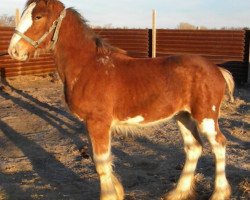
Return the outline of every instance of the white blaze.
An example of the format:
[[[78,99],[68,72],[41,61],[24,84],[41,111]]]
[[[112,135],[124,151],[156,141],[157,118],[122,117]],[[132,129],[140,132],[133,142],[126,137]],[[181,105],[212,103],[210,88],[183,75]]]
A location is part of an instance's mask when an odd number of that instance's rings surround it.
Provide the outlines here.
[[[24,33],[31,27],[33,22],[32,17],[32,12],[34,8],[36,5],[36,4],[34,1],[33,4],[32,2],[24,12],[18,25],[16,28],[19,32]],[[10,49],[16,45],[17,43],[21,38],[19,35],[15,34],[14,34],[11,40],[10,47]]]

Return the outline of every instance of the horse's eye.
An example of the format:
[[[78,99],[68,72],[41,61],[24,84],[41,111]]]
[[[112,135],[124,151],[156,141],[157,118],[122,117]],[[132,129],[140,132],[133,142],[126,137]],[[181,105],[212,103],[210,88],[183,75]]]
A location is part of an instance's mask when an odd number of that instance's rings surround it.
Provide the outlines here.
[[[42,17],[43,16],[39,15],[35,17],[35,20],[38,20],[42,18]]]

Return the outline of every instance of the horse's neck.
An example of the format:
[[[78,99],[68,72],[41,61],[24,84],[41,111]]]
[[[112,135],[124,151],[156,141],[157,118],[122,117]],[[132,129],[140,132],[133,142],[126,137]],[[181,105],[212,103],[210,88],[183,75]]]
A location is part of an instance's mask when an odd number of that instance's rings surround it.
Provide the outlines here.
[[[95,60],[96,52],[96,45],[93,40],[91,34],[89,34],[89,30],[82,25],[79,18],[71,11],[67,11],[67,15],[64,20],[61,26],[59,34],[59,38],[54,52],[56,65],[57,65],[58,72],[61,78],[64,83],[69,85],[72,81],[74,79],[83,71],[86,76],[91,73],[91,66],[93,66],[93,60]]]

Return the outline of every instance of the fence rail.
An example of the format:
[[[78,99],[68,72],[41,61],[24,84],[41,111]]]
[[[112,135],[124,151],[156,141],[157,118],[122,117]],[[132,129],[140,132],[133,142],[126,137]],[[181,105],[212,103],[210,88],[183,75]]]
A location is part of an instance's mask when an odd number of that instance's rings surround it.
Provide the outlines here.
[[[231,71],[237,81],[246,82],[247,78],[249,62],[249,44],[250,32],[242,30],[181,30],[157,29],[156,46],[156,56],[167,56],[175,54],[198,54],[207,58],[216,64],[225,67]],[[111,44],[127,51],[130,56],[142,58],[152,56],[152,30],[144,29],[94,29],[95,33],[103,38]],[[13,60],[8,56],[0,56],[0,68],[7,77],[28,74],[46,73],[54,71],[55,67],[53,59],[50,54],[45,54],[36,59],[31,59],[30,61],[23,63]],[[0,27],[0,51],[6,51],[14,29],[9,27]]]
[[[247,57],[245,52],[247,48],[247,36],[248,32],[243,30],[236,31],[224,30],[161,30],[157,30],[157,56],[167,56],[175,54],[198,54],[203,56],[207,58],[216,64],[223,66],[230,70],[234,74],[235,79],[240,80],[244,82],[247,80],[248,66],[249,61]]]
[[[149,45],[148,43],[149,39],[148,30],[146,29],[94,29],[95,33],[104,39],[111,44],[120,48],[126,50],[129,55],[135,57],[139,57],[143,58],[144,57],[148,57]]]

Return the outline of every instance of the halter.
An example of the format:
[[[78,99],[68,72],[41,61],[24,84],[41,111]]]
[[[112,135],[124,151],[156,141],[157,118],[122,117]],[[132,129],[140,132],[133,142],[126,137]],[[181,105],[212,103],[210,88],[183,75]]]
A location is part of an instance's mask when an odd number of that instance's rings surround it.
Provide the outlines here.
[[[59,30],[63,19],[66,15],[66,9],[64,9],[60,14],[60,15],[57,20],[54,21],[52,25],[47,32],[44,33],[41,37],[41,38],[36,41],[25,35],[16,29],[15,28],[15,33],[19,35],[22,38],[30,44],[31,44],[36,50],[39,46],[52,31],[55,30],[54,33],[53,37],[51,41],[50,49],[52,49],[53,50],[58,39]]]

